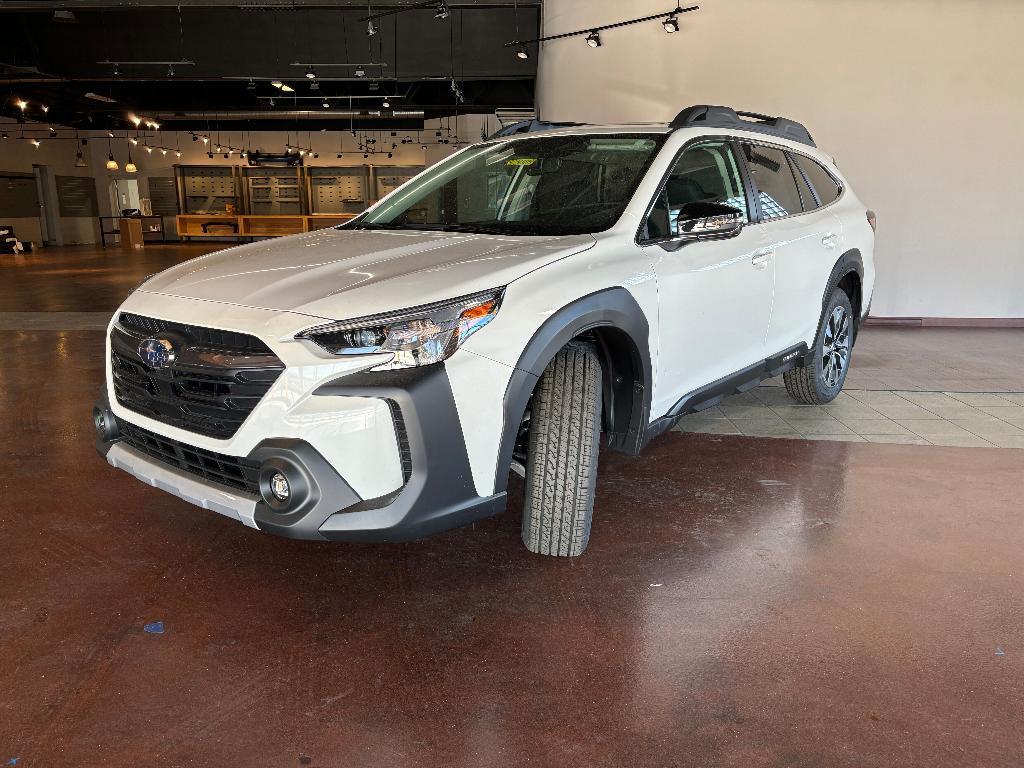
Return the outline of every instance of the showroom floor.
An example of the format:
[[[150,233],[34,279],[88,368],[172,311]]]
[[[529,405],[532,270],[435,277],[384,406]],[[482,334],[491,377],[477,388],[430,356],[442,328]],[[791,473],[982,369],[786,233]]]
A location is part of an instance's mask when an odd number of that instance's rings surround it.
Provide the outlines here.
[[[514,480],[508,513],[467,528],[402,545],[314,544],[266,536],[166,495],[109,468],[93,452],[89,411],[102,381],[102,334],[63,312],[108,315],[131,286],[155,268],[203,249],[168,248],[88,257],[76,268],[72,251],[49,277],[41,259],[32,278],[11,263],[0,265],[0,414],[8,464],[0,482],[0,765],[507,766],[537,765],[664,766],[709,765],[844,766],[941,765],[1001,766],[1024,761],[1019,725],[1024,715],[1024,627],[1020,480],[1024,475],[1024,451],[672,433],[655,440],[641,458],[603,454],[590,550],[578,560],[554,560],[528,554],[518,539],[522,484]],[[1020,382],[1023,332],[867,329],[857,349],[855,375],[885,382],[914,351],[943,348],[946,360],[993,372],[986,387],[1004,400],[926,397],[907,379],[893,396],[866,383],[830,410],[802,419],[782,409],[779,387],[763,387],[723,406],[719,420],[737,431],[772,413],[799,434],[821,435],[799,423],[831,419],[858,435],[856,420],[896,422],[969,421],[1024,404],[995,382]],[[937,418],[913,419],[917,406]],[[1017,427],[1008,411],[993,417]]]

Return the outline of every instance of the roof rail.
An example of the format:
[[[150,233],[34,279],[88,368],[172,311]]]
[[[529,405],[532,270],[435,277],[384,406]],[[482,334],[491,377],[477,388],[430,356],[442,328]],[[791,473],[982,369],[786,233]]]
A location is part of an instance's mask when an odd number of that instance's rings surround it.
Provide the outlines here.
[[[749,112],[737,111],[727,106],[695,105],[683,109],[670,124],[670,128],[698,127],[721,128],[762,133],[812,146],[816,145],[806,128],[800,123],[781,117],[775,117]]]

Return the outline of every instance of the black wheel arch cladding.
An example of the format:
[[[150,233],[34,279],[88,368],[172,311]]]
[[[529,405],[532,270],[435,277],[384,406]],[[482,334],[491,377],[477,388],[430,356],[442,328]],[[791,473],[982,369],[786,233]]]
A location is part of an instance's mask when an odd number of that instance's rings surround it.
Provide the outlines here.
[[[841,286],[845,287],[850,282],[855,281],[851,291],[847,291],[849,296],[854,316],[854,340],[863,320],[862,313],[862,304],[863,300],[862,289],[864,272],[863,259],[859,249],[854,248],[843,253],[837,260],[831,272],[823,293],[818,325],[820,330],[824,318],[824,314],[832,294],[835,289]]]
[[[571,302],[548,318],[535,333],[522,352],[507,386],[503,406],[504,420],[495,478],[495,493],[505,491],[517,434],[530,397],[540,376],[557,353],[572,340],[584,335],[592,337],[603,367],[603,392],[609,447],[632,454],[638,453],[642,446],[651,402],[652,376],[649,346],[649,328],[645,314],[629,291],[620,286],[590,294]]]

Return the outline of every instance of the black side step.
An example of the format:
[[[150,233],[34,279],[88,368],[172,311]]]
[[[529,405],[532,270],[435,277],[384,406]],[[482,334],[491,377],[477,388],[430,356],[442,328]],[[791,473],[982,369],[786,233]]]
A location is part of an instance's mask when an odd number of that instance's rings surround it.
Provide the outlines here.
[[[803,365],[809,351],[806,344],[802,343],[754,365],[722,378],[685,396],[674,405],[667,414],[650,424],[645,435],[645,442],[671,429],[682,416],[702,411],[720,404],[724,397],[748,391],[767,379],[775,377],[789,370]]]

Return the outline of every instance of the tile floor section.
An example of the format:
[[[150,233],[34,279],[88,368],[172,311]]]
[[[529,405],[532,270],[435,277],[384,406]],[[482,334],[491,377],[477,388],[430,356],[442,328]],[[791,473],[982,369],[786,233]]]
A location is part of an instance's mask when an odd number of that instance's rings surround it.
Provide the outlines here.
[[[797,405],[782,388],[773,382],[748,392],[726,398],[720,406],[682,418],[675,429],[685,432],[856,442],[893,443],[966,447],[1024,448],[1024,393],[984,393],[853,390],[844,391],[833,403],[822,406]]]

